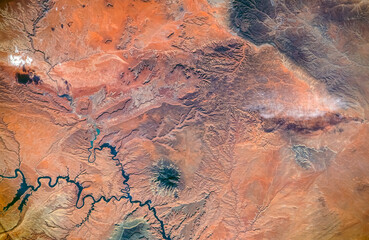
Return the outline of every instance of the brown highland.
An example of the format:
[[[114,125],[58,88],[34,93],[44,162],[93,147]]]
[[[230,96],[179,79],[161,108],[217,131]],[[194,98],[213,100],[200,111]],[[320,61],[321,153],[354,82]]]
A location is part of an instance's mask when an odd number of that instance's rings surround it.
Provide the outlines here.
[[[14,0],[0,3],[0,239],[231,239],[369,239],[369,54],[369,3],[363,0],[87,0]]]

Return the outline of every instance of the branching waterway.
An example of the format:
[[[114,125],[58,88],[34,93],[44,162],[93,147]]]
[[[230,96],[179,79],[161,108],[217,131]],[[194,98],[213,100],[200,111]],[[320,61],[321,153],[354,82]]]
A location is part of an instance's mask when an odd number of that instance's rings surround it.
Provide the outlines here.
[[[170,236],[166,234],[164,226],[164,222],[160,219],[155,208],[151,204],[151,200],[147,200],[146,202],[142,202],[138,200],[134,200],[130,192],[130,188],[128,183],[129,179],[129,175],[124,171],[123,166],[119,159],[116,157],[118,153],[116,150],[116,148],[108,143],[105,143],[96,148],[93,148],[93,143],[96,139],[99,134],[100,134],[100,130],[96,129],[97,133],[95,136],[93,141],[91,141],[91,147],[87,150],[91,153],[96,151],[96,150],[100,151],[106,148],[109,149],[111,154],[113,155],[112,160],[117,161],[117,166],[119,166],[122,175],[124,179],[123,184],[126,186],[124,190],[121,191],[127,195],[121,196],[113,196],[109,198],[102,196],[97,199],[90,194],[86,195],[81,199],[81,194],[84,188],[76,179],[72,179],[68,176],[58,176],[53,184],[52,182],[52,178],[48,176],[42,176],[37,179],[37,185],[35,186],[27,184],[26,178],[23,172],[19,168],[15,170],[15,176],[8,176],[0,175],[0,178],[7,179],[15,179],[21,177],[22,181],[18,190],[15,196],[12,201],[3,208],[3,211],[7,211],[11,207],[23,197],[23,198],[18,208],[20,212],[21,211],[29,198],[32,194],[32,192],[35,192],[40,188],[42,184],[41,180],[46,179],[48,180],[48,187],[53,188],[62,180],[73,184],[78,188],[77,198],[75,206],[78,210],[84,206],[86,197],[93,200],[92,207],[88,215],[90,214],[95,204],[101,201],[103,201],[107,203],[114,199],[117,201],[124,199],[128,201],[133,204],[139,204],[140,208],[146,206],[153,214],[156,219],[160,224],[160,230],[162,237],[166,240],[171,240]],[[29,190],[31,190],[30,193],[24,194]],[[85,222],[83,222],[78,226],[80,226]]]

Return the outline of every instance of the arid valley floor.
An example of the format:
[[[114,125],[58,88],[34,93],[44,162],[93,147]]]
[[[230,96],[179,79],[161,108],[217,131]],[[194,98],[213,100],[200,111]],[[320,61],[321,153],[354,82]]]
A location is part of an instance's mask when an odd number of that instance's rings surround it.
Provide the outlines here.
[[[0,5],[0,240],[21,239],[115,240],[132,239],[212,239],[331,240],[369,239],[369,2],[365,0],[51,0],[1,0]]]

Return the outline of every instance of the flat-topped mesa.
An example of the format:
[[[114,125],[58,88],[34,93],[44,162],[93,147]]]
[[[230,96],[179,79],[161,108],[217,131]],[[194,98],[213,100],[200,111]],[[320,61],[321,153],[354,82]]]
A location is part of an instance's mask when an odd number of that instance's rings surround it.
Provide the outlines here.
[[[301,133],[309,133],[314,132],[319,130],[323,130],[342,123],[346,123],[352,121],[364,121],[356,117],[345,116],[339,113],[328,112],[326,114],[312,118],[302,119],[298,119],[290,117],[283,117],[263,118],[263,128],[265,132],[272,132],[279,129]]]

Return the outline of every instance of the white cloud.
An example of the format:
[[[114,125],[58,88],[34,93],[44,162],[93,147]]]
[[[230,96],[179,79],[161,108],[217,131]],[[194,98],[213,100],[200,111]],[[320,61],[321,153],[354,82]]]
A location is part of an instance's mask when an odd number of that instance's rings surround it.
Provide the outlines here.
[[[26,64],[30,65],[33,61],[33,59],[28,56],[25,56],[23,53],[19,54],[19,51],[16,46],[15,49],[15,54],[9,56],[9,63],[14,66],[19,67],[20,67]]]
[[[252,110],[260,112],[261,116],[265,118],[284,117],[288,117],[296,119],[310,119],[325,115],[330,112],[334,112],[342,108],[342,102],[336,98],[323,93],[311,92],[306,92],[305,95],[295,94],[292,92],[275,91],[271,92],[258,92],[252,96],[252,102],[246,105],[246,109]]]

